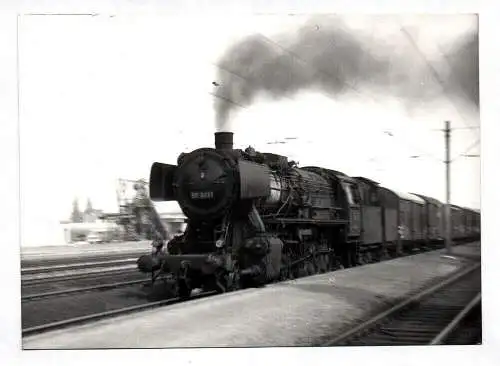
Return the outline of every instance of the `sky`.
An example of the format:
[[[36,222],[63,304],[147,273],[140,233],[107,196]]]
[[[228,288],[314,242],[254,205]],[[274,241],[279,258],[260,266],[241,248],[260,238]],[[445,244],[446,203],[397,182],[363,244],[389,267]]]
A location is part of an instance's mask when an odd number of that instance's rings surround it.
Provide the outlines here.
[[[73,199],[77,196],[83,209],[89,196],[94,207],[108,211],[117,211],[116,192],[118,178],[147,179],[152,162],[175,163],[179,154],[202,146],[212,146],[215,123],[213,81],[217,81],[217,63],[227,49],[249,35],[258,33],[276,41],[282,33],[291,34],[309,18],[305,16],[178,16],[103,15],[99,16],[22,16],[19,23],[20,143],[22,245],[47,245],[63,239],[57,223],[70,217]],[[322,91],[305,89],[287,98],[271,100],[259,95],[251,105],[236,109],[230,118],[236,147],[254,146],[258,150],[284,154],[304,165],[316,165],[342,171],[349,175],[369,177],[392,189],[425,194],[445,201],[444,138],[442,130],[444,120],[450,120],[454,129],[479,125],[479,112],[460,99],[444,91],[431,103],[427,101],[409,113],[397,99],[387,97],[383,92],[352,93],[333,99]],[[451,72],[441,60],[451,44],[475,27],[475,17],[463,16],[406,17],[384,22],[370,17],[357,16],[344,19],[352,30],[373,36],[373,47],[379,42],[394,42],[395,50],[403,48],[416,63],[420,55],[405,37],[394,35],[397,26],[404,24],[409,27],[419,51],[444,74]],[[480,208],[480,159],[459,157],[451,165],[451,203]],[[479,130],[457,129],[452,132],[451,157],[456,158],[479,139]],[[178,210],[174,205],[160,205],[159,210]],[[477,144],[467,154],[479,154],[481,144]],[[439,88],[437,80],[429,80],[430,87]],[[288,141],[288,144],[269,144],[275,141]]]

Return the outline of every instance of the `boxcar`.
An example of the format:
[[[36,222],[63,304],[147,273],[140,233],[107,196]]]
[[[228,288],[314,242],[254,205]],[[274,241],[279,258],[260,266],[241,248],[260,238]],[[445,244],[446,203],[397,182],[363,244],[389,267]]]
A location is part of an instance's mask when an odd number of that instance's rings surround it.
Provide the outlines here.
[[[424,224],[426,228],[425,230],[426,236],[427,241],[429,246],[436,247],[442,245],[445,237],[443,221],[444,217],[443,212],[443,204],[438,200],[431,197],[426,196],[418,194],[414,194],[419,197],[425,201],[425,220]]]
[[[427,237],[426,223],[427,219],[426,217],[425,202],[424,200],[417,196],[412,194],[408,194],[408,199],[411,200],[412,216],[412,225],[411,229],[412,233],[412,239],[414,242],[414,247],[418,248],[425,244]]]
[[[384,250],[388,252],[391,255],[395,255],[402,250],[398,247],[400,238],[399,227],[399,197],[396,193],[385,187],[379,187],[382,211],[383,231]]]
[[[403,248],[407,251],[413,251],[419,248],[425,238],[423,231],[424,213],[425,201],[417,196],[407,193],[398,192],[400,207],[400,224],[403,228],[404,237],[403,240]]]
[[[480,240],[481,224],[481,220],[480,211],[478,210],[473,209],[473,225],[472,223],[473,231],[473,239],[476,240]]]
[[[465,207],[463,207],[463,216],[464,233],[463,233],[465,238],[470,238],[472,235],[472,219],[473,212],[469,209]]]
[[[425,211],[425,201],[419,197],[413,194],[400,192],[383,187],[386,191],[384,191],[387,196],[387,189],[397,196],[398,216],[398,225],[399,235],[401,242],[401,247],[404,252],[411,252],[420,248],[425,241],[425,224],[426,220]]]
[[[480,215],[478,210],[468,208],[464,208],[465,220],[465,235],[466,239],[471,240],[478,240],[480,231],[480,223],[479,221]]]
[[[464,211],[461,207],[454,205],[450,205],[451,215],[451,237],[452,241],[461,242],[464,238]]]

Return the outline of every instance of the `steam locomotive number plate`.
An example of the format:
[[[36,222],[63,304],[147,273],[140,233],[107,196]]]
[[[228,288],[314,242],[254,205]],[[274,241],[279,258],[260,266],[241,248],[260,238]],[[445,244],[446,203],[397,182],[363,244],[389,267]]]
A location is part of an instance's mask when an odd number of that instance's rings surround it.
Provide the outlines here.
[[[214,193],[211,191],[204,191],[200,192],[191,192],[190,195],[191,199],[198,200],[209,199],[213,199],[214,197]]]

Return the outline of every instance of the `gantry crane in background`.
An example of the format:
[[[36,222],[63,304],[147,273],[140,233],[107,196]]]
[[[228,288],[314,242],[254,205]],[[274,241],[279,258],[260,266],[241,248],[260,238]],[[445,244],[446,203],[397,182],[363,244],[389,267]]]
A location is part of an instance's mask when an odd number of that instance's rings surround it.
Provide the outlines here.
[[[144,180],[132,180],[119,178],[116,192],[119,211],[117,214],[109,214],[103,215],[103,218],[114,221],[123,228],[123,240],[128,241],[145,240],[153,240],[158,234],[163,240],[167,240],[167,233],[153,204],[149,197],[148,188],[148,183]]]

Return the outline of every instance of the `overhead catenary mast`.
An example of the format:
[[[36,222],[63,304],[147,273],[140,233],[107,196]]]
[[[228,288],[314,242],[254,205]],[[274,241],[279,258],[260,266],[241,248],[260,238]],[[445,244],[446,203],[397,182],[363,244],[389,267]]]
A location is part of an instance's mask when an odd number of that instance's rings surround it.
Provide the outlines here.
[[[445,218],[445,240],[446,250],[448,254],[451,254],[452,247],[451,238],[451,226],[452,222],[451,218],[450,197],[451,194],[450,189],[450,139],[451,135],[450,122],[445,120],[444,135],[445,133],[445,157],[446,179],[446,195]]]

